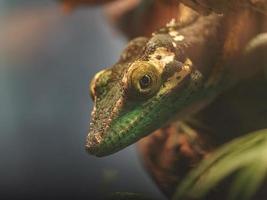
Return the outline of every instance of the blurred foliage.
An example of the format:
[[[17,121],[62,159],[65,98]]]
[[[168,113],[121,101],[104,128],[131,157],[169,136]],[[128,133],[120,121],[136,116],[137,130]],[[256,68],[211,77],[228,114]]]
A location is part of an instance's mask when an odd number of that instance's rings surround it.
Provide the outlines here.
[[[229,186],[229,193],[227,194],[227,198],[223,197],[223,199],[228,199],[234,200],[239,199],[250,199],[258,190],[262,184],[267,174],[267,128],[247,135],[234,140],[224,145],[212,154],[209,158],[205,159],[201,164],[186,177],[179,187],[173,199],[198,199],[203,198],[215,189],[222,182],[227,178],[231,178]]]
[[[112,169],[107,169],[103,170],[102,178],[103,180],[103,187],[108,186],[114,182],[118,179],[118,174],[119,174],[118,170]]]
[[[152,200],[152,199],[145,196],[141,194],[132,193],[124,192],[118,192],[113,194],[112,194],[108,200]]]

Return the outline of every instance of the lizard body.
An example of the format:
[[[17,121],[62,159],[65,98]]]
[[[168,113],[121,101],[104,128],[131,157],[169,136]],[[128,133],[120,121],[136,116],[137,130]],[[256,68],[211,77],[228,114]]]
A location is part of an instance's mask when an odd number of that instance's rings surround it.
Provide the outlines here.
[[[196,16],[192,12],[192,18],[185,23],[179,23],[172,21],[163,28],[152,34],[151,38],[142,37],[132,40],[122,54],[120,59],[115,65],[96,74],[91,83],[90,90],[95,103],[92,114],[92,120],[90,124],[90,130],[87,138],[86,147],[89,153],[99,156],[111,154],[133,143],[169,122],[176,116],[180,119],[197,111],[225,89],[235,82],[228,74],[232,70],[227,62],[240,53],[240,49],[258,32],[249,21],[253,21],[253,15],[246,11],[239,14],[231,14],[237,18],[229,20],[229,15],[211,14],[207,16]],[[253,28],[241,38],[237,37],[244,29],[240,24],[233,29],[229,29],[230,23],[235,23],[251,18],[246,25]]]

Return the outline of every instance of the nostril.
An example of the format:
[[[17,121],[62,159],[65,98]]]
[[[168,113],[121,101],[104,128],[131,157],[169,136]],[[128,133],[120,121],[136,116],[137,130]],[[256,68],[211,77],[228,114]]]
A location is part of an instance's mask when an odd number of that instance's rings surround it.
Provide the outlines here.
[[[86,144],[85,146],[87,151],[91,154],[96,154],[97,150],[99,145],[102,140],[102,138],[99,133],[90,132],[87,137]]]
[[[90,131],[87,137],[87,144],[90,144],[94,145],[99,144],[102,140],[103,139],[100,133],[94,131]]]
[[[89,154],[94,154],[92,155],[96,154],[97,150],[97,146],[95,142],[93,142],[89,139],[88,139],[85,146],[86,150]]]

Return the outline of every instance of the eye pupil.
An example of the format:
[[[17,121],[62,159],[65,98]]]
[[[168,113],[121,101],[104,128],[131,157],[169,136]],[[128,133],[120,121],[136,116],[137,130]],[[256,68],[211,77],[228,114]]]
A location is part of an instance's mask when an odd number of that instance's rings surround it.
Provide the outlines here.
[[[149,75],[145,75],[140,79],[139,84],[140,82],[140,86],[143,90],[144,89],[150,86],[151,82],[151,77]]]

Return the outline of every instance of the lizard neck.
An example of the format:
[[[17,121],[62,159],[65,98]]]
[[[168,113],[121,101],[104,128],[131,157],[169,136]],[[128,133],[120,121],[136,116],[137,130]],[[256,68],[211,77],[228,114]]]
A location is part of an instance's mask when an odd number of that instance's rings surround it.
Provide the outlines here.
[[[211,14],[207,16],[199,16],[195,22],[183,28],[177,30],[173,37],[176,47],[176,54],[180,61],[181,60],[190,59],[197,70],[199,70],[208,83],[213,85],[218,83],[222,78],[225,85],[230,85],[234,84],[240,80],[251,76],[259,71],[255,68],[251,69],[251,65],[244,54],[244,50],[251,39],[260,32],[260,26],[258,18],[258,14],[249,9],[245,10],[231,11],[227,13],[221,14]]]
[[[199,16],[196,21],[196,22],[187,27],[183,28],[178,31],[180,37],[173,37],[174,40],[176,40],[177,51],[176,55],[178,56],[180,60],[190,59],[192,62],[194,67],[201,72],[204,77],[207,77],[211,70],[222,53],[223,41],[223,34],[219,31],[224,17],[216,14],[212,14],[208,16]]]
[[[196,22],[184,28],[177,30],[177,34],[172,38],[177,40],[175,44],[177,48],[176,56],[181,60],[189,59],[192,61],[193,67],[199,71],[203,75],[204,83],[204,87],[201,88],[195,93],[196,97],[189,105],[184,107],[183,111],[178,113],[178,118],[183,118],[196,112],[203,108],[216,98],[221,92],[231,87],[245,77],[252,75],[249,65],[245,65],[243,51],[246,45],[258,32],[255,14],[247,10],[235,13],[231,12],[223,15],[213,14],[206,16],[199,16]],[[179,42],[178,38],[183,38],[183,40]],[[249,26],[249,30],[245,28]],[[244,23],[245,20],[248,23]]]

